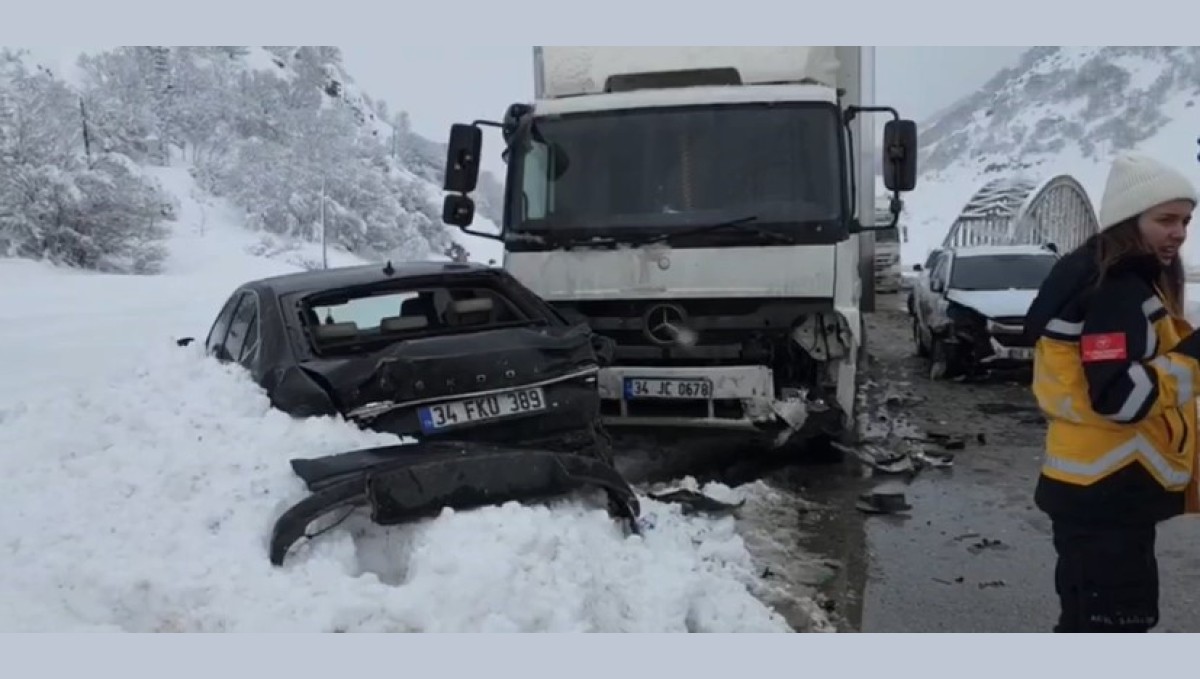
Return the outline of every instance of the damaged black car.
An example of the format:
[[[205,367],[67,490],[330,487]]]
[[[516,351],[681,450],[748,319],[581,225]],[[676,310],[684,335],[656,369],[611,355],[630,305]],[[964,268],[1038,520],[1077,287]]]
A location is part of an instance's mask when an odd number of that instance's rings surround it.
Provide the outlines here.
[[[504,270],[473,264],[432,262],[390,263],[302,272],[247,282],[235,290],[217,316],[205,341],[205,352],[221,361],[239,363],[266,392],[273,406],[295,417],[338,416],[366,429],[404,436],[416,442],[344,453],[311,460],[292,460],[292,467],[314,494],[278,520],[270,557],[277,564],[311,521],[338,506],[368,505],[375,521],[385,525],[436,514],[444,506],[462,508],[559,495],[589,484],[608,491],[611,511],[633,521],[637,513],[636,496],[613,467],[608,438],[599,422],[598,369],[611,357],[612,345],[583,324],[572,324]]]

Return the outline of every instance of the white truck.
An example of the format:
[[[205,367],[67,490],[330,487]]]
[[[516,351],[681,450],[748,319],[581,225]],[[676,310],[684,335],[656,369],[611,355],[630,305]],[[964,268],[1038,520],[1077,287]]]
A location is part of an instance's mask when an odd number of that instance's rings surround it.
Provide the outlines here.
[[[873,106],[873,47],[534,47],[535,89],[533,102],[510,105],[502,122],[479,121],[452,126],[445,171],[443,220],[472,234],[504,241],[503,267],[557,308],[615,342],[614,356],[598,377],[606,426],[739,429],[775,446],[854,438],[858,363],[864,352],[863,300],[874,293],[870,231],[895,226],[901,192],[913,189],[916,176],[916,125],[889,108]],[[470,230],[482,142],[481,124],[502,128],[507,166],[504,215],[499,235]],[[891,196],[891,223],[875,225],[875,180],[880,173]],[[874,142],[875,125],[866,112],[890,112],[881,149]]]
[[[881,229],[874,232],[874,254],[873,258],[876,292],[887,293],[897,293],[903,288],[903,274],[901,260],[901,242],[907,242],[906,226],[899,223],[896,227],[889,229]],[[876,199],[875,218],[877,224],[885,224],[891,221],[890,199],[885,195]]]

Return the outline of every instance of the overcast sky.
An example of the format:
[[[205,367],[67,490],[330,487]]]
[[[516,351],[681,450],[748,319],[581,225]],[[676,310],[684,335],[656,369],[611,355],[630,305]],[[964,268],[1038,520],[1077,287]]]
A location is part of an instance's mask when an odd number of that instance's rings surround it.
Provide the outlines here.
[[[408,110],[415,131],[429,138],[444,142],[452,123],[483,118],[498,119],[510,103],[529,100],[533,90],[532,46],[463,46],[452,43],[444,47],[387,45],[383,46],[341,46],[345,68],[368,95],[386,100],[392,110]],[[905,117],[921,120],[976,89],[1001,68],[1014,64],[1026,47],[877,47],[877,100],[896,107]],[[37,58],[63,75],[68,70],[83,47],[29,47]],[[489,128],[485,133],[485,167],[494,171],[503,171],[498,149],[499,135]]]
[[[387,100],[390,108],[407,110],[416,133],[443,142],[452,123],[484,118],[498,120],[510,103],[531,99],[533,90],[532,47],[488,46],[465,46],[450,44],[444,48],[398,46],[340,46],[347,71],[370,96]],[[905,117],[921,120],[976,89],[1000,69],[1014,64],[1026,47],[877,47],[877,100],[896,107]],[[485,167],[497,171],[503,167],[496,152],[489,151],[500,141],[489,129],[485,137]]]

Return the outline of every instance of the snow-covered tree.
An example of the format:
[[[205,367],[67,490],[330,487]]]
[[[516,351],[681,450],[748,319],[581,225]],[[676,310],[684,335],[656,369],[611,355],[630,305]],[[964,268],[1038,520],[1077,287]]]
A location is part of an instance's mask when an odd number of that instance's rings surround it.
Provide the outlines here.
[[[108,271],[153,272],[164,255],[160,241],[164,233],[166,197],[156,185],[146,182],[130,158],[120,153],[99,150],[89,160],[83,146],[83,118],[78,95],[46,71],[26,69],[18,53],[0,53],[0,101],[4,101],[0,127],[0,254],[46,259],[74,266]]]
[[[330,242],[367,257],[422,257],[443,252],[452,244],[440,219],[440,197],[424,182],[439,181],[445,146],[415,136],[404,111],[392,111],[358,91],[342,66],[340,49],[326,46],[266,47],[270,67],[261,67],[259,48],[231,47],[120,47],[80,57],[81,87],[75,92],[48,74],[9,68],[16,75],[0,80],[0,160],[5,166],[0,191],[0,252],[52,257],[81,266],[148,270],[158,255],[153,244],[162,232],[164,200],[156,187],[139,178],[137,164],[189,163],[199,186],[244,210],[249,227],[284,237],[315,241],[327,234]],[[85,215],[85,207],[114,226],[108,230]],[[392,122],[395,134],[380,130],[379,122]]]

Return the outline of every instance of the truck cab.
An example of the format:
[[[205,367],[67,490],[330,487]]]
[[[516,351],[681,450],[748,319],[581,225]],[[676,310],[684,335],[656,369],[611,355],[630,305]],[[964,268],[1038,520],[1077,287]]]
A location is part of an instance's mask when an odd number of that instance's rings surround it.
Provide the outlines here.
[[[558,309],[616,343],[612,359],[598,377],[603,421],[611,427],[675,427],[745,431],[779,445],[821,434],[842,436],[853,429],[857,366],[864,340],[862,301],[872,273],[868,231],[895,226],[900,192],[914,188],[916,168],[916,126],[889,109],[870,106],[873,88],[871,48],[798,47],[738,48],[714,47],[536,47],[534,102],[511,105],[502,122],[453,126],[448,152],[443,220],[481,237],[491,235],[469,230],[481,143],[480,124],[501,127],[507,168],[503,224],[504,268]],[[893,193],[891,223],[874,224],[874,186],[881,159],[885,184]],[[863,112],[890,112],[880,159]]]

